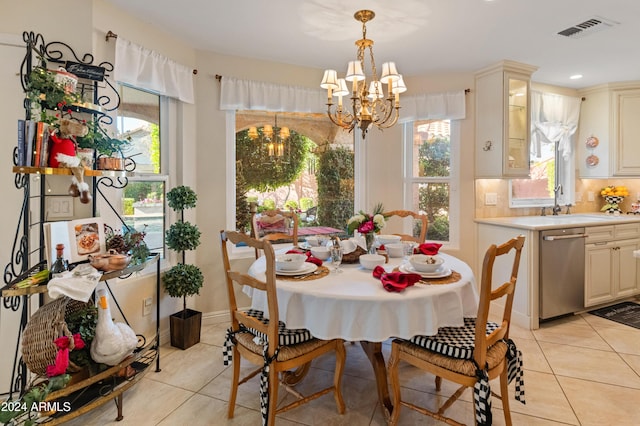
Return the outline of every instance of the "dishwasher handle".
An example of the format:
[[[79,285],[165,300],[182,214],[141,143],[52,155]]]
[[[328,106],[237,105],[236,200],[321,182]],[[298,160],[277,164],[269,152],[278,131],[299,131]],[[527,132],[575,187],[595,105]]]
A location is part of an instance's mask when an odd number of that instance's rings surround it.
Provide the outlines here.
[[[588,238],[588,234],[572,234],[570,235],[552,235],[544,236],[543,239],[545,241],[568,240],[566,239]]]

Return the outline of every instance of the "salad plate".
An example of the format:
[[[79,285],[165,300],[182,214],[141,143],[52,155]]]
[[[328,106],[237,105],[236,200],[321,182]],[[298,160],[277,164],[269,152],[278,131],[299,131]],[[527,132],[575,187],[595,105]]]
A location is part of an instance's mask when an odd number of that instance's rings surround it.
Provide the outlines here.
[[[408,264],[404,264],[399,267],[399,271],[406,273],[412,273],[420,275],[423,278],[442,278],[450,276],[452,274],[452,270],[446,267],[442,267],[437,270],[433,272],[421,272],[416,270],[412,265]]]
[[[317,269],[317,265],[313,263],[309,262],[305,262],[301,268],[296,270],[280,270],[276,269],[276,274],[283,276],[293,276],[311,273]]]

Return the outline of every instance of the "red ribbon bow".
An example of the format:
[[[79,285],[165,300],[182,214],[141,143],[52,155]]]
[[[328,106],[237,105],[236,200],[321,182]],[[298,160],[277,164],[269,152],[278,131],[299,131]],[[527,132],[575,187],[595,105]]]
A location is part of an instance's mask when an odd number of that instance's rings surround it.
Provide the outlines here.
[[[47,377],[52,377],[63,374],[65,373],[69,365],[70,339],[68,336],[63,336],[54,340],[54,343],[59,349],[56,355],[55,361],[53,365],[48,365],[46,368],[46,373]],[[82,349],[86,346],[79,333],[78,332],[72,336],[74,344],[74,349]]]
[[[304,252],[303,250],[299,249],[291,249],[286,252],[286,254],[305,254],[307,257],[306,262],[313,263],[317,265],[318,266],[322,266],[323,262],[319,259],[313,256],[312,256],[310,252]]]
[[[382,266],[376,266],[373,271],[373,276],[381,280],[383,287],[390,292],[401,292],[406,288],[413,285],[421,279],[420,275],[412,273],[407,273],[395,272],[387,273]]]
[[[437,255],[442,244],[436,243],[423,243],[418,246],[418,247],[414,249],[414,253],[417,254],[422,254],[431,256],[436,255]]]

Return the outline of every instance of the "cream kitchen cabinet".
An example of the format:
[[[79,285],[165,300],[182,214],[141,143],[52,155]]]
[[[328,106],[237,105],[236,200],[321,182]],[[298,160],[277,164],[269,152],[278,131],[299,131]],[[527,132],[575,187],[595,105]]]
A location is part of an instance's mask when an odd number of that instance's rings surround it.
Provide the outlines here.
[[[585,89],[580,91],[584,101],[581,106],[577,152],[579,175],[584,178],[606,178],[618,176],[633,177],[640,177],[640,145],[637,140],[640,136],[640,123],[637,119],[640,115],[640,80],[635,82],[613,83]],[[597,146],[590,146],[586,141],[591,137],[597,138]]]
[[[622,88],[618,90],[614,90],[611,99],[613,107],[613,140],[615,141],[614,148],[614,176],[640,176],[640,143],[638,143],[640,136],[640,104],[640,86],[637,85],[632,88]]]
[[[634,295],[640,293],[638,282],[640,275],[640,264],[633,255],[634,251],[640,249],[640,223],[592,227],[586,229],[587,236],[585,249],[585,306],[587,307]]]
[[[511,61],[503,61],[477,72],[475,77],[476,123],[475,133],[476,137],[476,178],[493,178],[512,177],[525,178],[529,176],[530,117],[530,83],[531,75],[537,68],[532,66]]]

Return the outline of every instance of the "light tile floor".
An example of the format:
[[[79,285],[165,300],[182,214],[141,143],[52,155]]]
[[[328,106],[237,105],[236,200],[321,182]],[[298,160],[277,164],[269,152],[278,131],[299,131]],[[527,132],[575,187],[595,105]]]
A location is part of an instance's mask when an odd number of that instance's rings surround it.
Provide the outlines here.
[[[545,323],[539,330],[531,331],[513,326],[511,336],[523,353],[525,374],[526,406],[515,401],[511,384],[511,411],[514,425],[640,425],[640,330],[588,314],[582,314]],[[260,425],[257,377],[240,387],[234,420],[226,419],[230,371],[222,365],[222,345],[227,323],[211,323],[203,325],[201,343],[184,351],[165,346],[161,348],[161,372],[148,371],[140,383],[124,394],[124,420],[116,423],[116,405],[109,403],[68,423],[75,426],[98,425],[172,426],[177,425]],[[359,344],[347,344],[347,360],[343,381],[343,393],[347,408],[344,415],[337,414],[333,396],[329,394],[277,417],[277,425],[382,425],[386,423],[377,402],[373,371]],[[444,383],[441,395],[435,392],[434,377],[403,363],[401,367],[402,398],[429,405],[447,398],[455,389],[454,385]],[[314,362],[308,376],[295,388],[302,392],[332,382],[333,355],[328,355]],[[473,424],[472,392],[468,391],[447,413],[461,422]],[[400,417],[400,425],[430,425],[439,423],[404,407]],[[493,399],[494,425],[504,425],[500,400]],[[292,396],[282,391],[279,399],[290,400]],[[390,351],[390,344],[383,344],[386,360]]]

